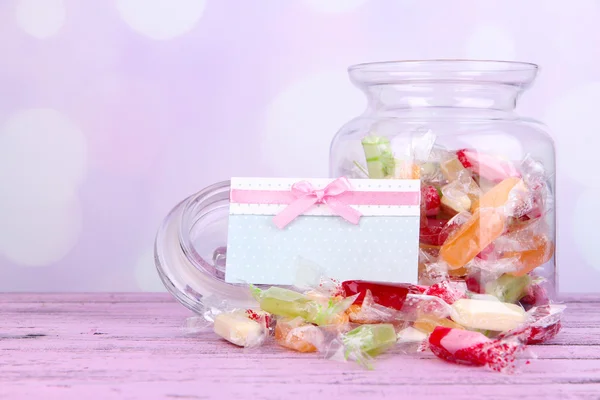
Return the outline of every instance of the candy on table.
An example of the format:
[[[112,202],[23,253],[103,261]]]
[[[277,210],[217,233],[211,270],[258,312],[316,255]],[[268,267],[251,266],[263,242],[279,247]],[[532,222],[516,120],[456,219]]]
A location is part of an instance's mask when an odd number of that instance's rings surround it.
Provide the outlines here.
[[[426,216],[435,216],[439,213],[440,205],[440,193],[436,187],[432,185],[428,185],[421,188],[421,201],[424,207]]]
[[[344,346],[344,354],[346,359],[353,359],[364,365],[368,365],[364,363],[371,357],[377,356],[395,345],[397,341],[397,337],[395,329],[392,324],[364,324],[344,334],[341,340]]]
[[[291,318],[282,317],[277,320],[275,328],[275,339],[278,344],[284,347],[300,352],[315,352],[322,347],[324,340],[324,336],[320,329],[313,325],[308,323],[303,319],[299,317]]]
[[[468,149],[462,149],[455,152],[458,158],[464,166],[485,179],[496,182],[499,182],[510,177],[520,177],[520,173],[509,160],[503,160],[488,154],[480,153],[474,150]]]
[[[409,293],[422,293],[425,288],[412,284],[371,282],[358,280],[342,281],[342,287],[346,297],[357,295],[353,303],[361,305],[368,291],[370,291],[374,302],[382,306],[397,310],[401,310],[404,304],[406,298]]]
[[[561,329],[561,318],[566,306],[557,304],[547,305],[532,308],[527,313],[527,320],[525,324],[511,331],[501,333],[496,337],[501,338],[518,337],[527,344],[537,344],[545,342],[555,337]]]
[[[428,339],[428,334],[414,327],[409,326],[397,332],[397,343],[401,344],[402,343],[421,343]]]
[[[537,307],[528,312],[531,316],[533,320],[528,327],[529,328],[526,340],[527,344],[538,344],[546,342],[554,338],[558,333],[562,327],[561,323],[561,319],[565,306],[561,305],[547,305],[545,306]]]
[[[445,262],[447,262],[451,269],[456,269],[464,266],[504,232],[505,228],[506,220],[502,207],[506,202],[511,189],[521,180],[517,178],[507,178],[482,196],[479,203],[479,207],[475,211],[469,220],[460,227],[453,235],[448,238],[442,246],[440,251],[440,255]]]
[[[451,305],[447,304],[444,300],[439,297],[425,294],[408,294],[402,310],[398,312],[397,317],[402,320],[414,322],[419,320],[423,315],[427,315],[432,318],[441,319],[447,318],[453,316],[455,312]]]
[[[374,179],[381,179],[393,176],[395,176],[395,166],[396,162],[391,148],[391,144],[388,137],[371,135],[363,138],[362,141],[362,145],[366,159],[369,178]]]
[[[524,344],[516,338],[512,338],[491,339],[478,332],[471,331],[438,326],[434,330],[429,337],[429,348],[440,359],[453,363],[478,366],[486,366],[495,371],[504,372],[512,371],[516,358],[516,354],[524,348]]]
[[[537,281],[537,279],[534,279],[534,283],[530,284],[527,290],[527,294],[519,301],[522,306],[527,310],[529,310],[534,307],[548,304],[550,300],[549,300],[546,289],[542,285],[542,283]]]
[[[245,347],[255,347],[261,345],[268,334],[263,324],[251,319],[243,312],[236,311],[219,314],[215,316],[213,329],[215,333],[224,339],[238,346]]]
[[[414,328],[426,333],[431,333],[438,326],[442,326],[450,328],[460,329],[464,329],[463,327],[455,322],[448,318],[439,318],[435,315],[423,314],[414,322],[413,326]]]
[[[399,311],[395,309],[383,306],[375,302],[370,290],[367,290],[361,305],[355,304],[351,305],[346,312],[351,323],[366,324],[391,323],[398,329],[400,329],[407,325],[407,314]]]
[[[351,296],[339,301],[332,301],[327,304],[323,304],[319,301],[312,300],[305,295],[288,289],[277,287],[271,287],[266,290],[261,290],[251,285],[253,295],[259,303],[262,310],[278,316],[289,317],[300,317],[311,323],[319,325],[327,325],[344,324],[348,321],[345,315],[345,310],[354,302],[355,298]]]
[[[397,319],[397,314],[396,310],[375,304],[373,300],[370,291],[368,291],[361,305],[355,304],[351,305],[346,312],[350,321],[350,322],[362,324],[391,323]]]
[[[247,317],[251,319],[264,325],[266,329],[271,330],[273,325],[274,321],[270,314],[264,311],[260,310],[247,309],[245,312]]]
[[[497,331],[508,331],[513,329],[522,324],[526,321],[526,313],[524,309],[517,305],[498,301],[491,301],[475,299],[459,299],[451,305],[455,313],[451,316],[455,322],[469,329],[475,329]]]
[[[515,303],[527,294],[527,289],[531,282],[531,278],[527,275],[512,276],[508,274],[504,274],[497,279],[492,280],[485,285],[485,293],[493,295],[501,301],[508,303]]]

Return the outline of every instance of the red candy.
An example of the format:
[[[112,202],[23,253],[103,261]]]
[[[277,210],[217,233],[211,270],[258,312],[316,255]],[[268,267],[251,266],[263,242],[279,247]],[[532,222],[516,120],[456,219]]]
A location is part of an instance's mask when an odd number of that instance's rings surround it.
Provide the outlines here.
[[[431,218],[426,218],[426,223],[421,225],[420,230],[420,243],[436,246],[441,246],[447,236],[443,237],[443,229],[447,222],[447,220],[439,220]]]
[[[468,151],[468,149],[461,149],[456,151],[456,155],[457,155],[459,161],[460,161],[464,168],[468,168],[472,167],[472,165],[465,154],[466,151]]]
[[[424,205],[425,211],[426,216],[434,216],[438,214],[441,202],[440,195],[437,189],[431,185],[421,187],[421,201]]]
[[[408,294],[422,294],[425,288],[410,284],[398,283],[383,283],[354,280],[352,281],[346,281],[342,283],[342,287],[345,293],[345,297],[347,297],[359,294],[353,304],[362,304],[368,289],[371,292],[374,302],[382,306],[397,310],[401,310]]]
[[[437,326],[431,334],[429,338],[429,345],[430,349],[437,357],[449,362],[459,364],[482,366],[487,366],[496,371],[504,371],[511,367],[515,359],[515,354],[521,349],[522,345],[516,341],[504,339],[490,339],[478,332],[450,328]]]
[[[526,341],[527,345],[539,344],[548,341],[552,339],[557,335],[560,330],[562,326],[560,321],[557,322],[548,326],[541,327],[535,326],[532,327]]]
[[[537,284],[533,284],[528,287],[528,294],[519,301],[525,309],[528,310],[536,306],[544,305],[550,303],[545,289],[541,285]]]
[[[443,281],[430,286],[426,290],[424,294],[438,297],[445,301],[448,304],[452,304],[457,300],[462,298],[466,298],[466,293],[458,287],[455,283],[448,281]]]

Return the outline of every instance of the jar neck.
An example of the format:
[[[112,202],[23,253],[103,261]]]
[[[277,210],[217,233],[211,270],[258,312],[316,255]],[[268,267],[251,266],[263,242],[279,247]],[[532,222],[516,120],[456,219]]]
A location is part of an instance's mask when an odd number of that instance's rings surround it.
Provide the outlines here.
[[[458,108],[476,110],[483,110],[511,112],[515,109],[518,97],[522,92],[522,87],[513,85],[489,83],[445,82],[413,82],[409,83],[381,83],[369,85],[363,85],[361,88],[368,98],[369,109],[376,112],[382,112],[398,110],[403,111],[410,109],[445,108]]]

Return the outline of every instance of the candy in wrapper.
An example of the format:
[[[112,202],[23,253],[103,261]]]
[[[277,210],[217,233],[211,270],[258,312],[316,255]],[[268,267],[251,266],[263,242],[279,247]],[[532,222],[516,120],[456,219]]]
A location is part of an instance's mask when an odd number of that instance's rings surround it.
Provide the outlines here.
[[[423,314],[414,322],[413,327],[421,332],[430,333],[438,326],[442,326],[450,328],[463,329],[463,327],[455,322],[448,318],[439,318],[434,315]]]
[[[345,298],[328,299],[326,302],[313,299],[304,294],[280,287],[271,287],[266,290],[262,290],[251,285],[252,294],[259,303],[262,310],[278,316],[295,318],[300,317],[310,323],[318,325],[343,325],[347,323],[346,309],[354,302],[356,296],[352,296]]]
[[[425,351],[427,348],[426,344],[427,344],[428,335],[429,334],[410,326],[405,328],[398,331],[397,336],[397,342],[396,347],[402,352],[407,354]]]
[[[260,346],[268,335],[268,332],[264,322],[258,322],[250,318],[245,311],[236,311],[232,312],[227,312],[219,314],[215,317],[213,329],[215,333],[224,339],[238,346],[247,348]]]
[[[509,274],[504,274],[497,279],[489,281],[485,286],[485,293],[493,295],[501,301],[508,303],[516,303],[527,294],[527,288],[531,283],[531,279],[529,275],[517,276],[513,276]]]
[[[324,339],[324,335],[318,327],[308,323],[300,317],[292,318],[281,317],[277,319],[275,330],[275,339],[278,344],[284,347],[300,352],[314,352],[323,347]]]
[[[495,371],[510,372],[514,367],[514,363],[517,353],[524,349],[524,344],[519,337],[511,337],[491,339],[478,332],[450,328],[438,326],[434,330],[429,337],[429,348],[435,355],[443,360],[454,363],[460,364],[480,366],[486,366]]]
[[[399,312],[397,310],[377,304],[374,300],[371,291],[367,290],[360,305],[356,304],[351,305],[346,312],[348,314],[350,322],[354,323],[365,324],[390,323],[397,323],[399,320]]]
[[[384,352],[392,347],[396,344],[397,338],[395,327],[391,324],[364,324],[342,335],[330,344],[329,350],[333,354],[328,358],[340,360],[351,360],[355,361],[360,365],[368,369],[373,369],[372,362],[372,358]]]
[[[480,176],[490,181],[498,182],[510,177],[520,177],[520,173],[513,165],[510,161],[500,159],[491,155],[477,152],[476,150],[468,149],[457,150],[457,156],[465,168],[469,169]]]
[[[505,303],[498,301],[491,301],[475,299],[459,299],[451,305],[454,311],[452,318],[455,322],[469,329],[475,329],[497,331],[509,331],[516,328],[526,322],[527,318],[526,312],[520,306],[513,304]]]
[[[526,295],[519,300],[520,304],[528,311],[534,307],[549,304],[549,300],[546,289],[544,288],[542,279],[537,278],[532,282],[527,289]]]
[[[527,345],[539,344],[550,340],[557,335],[561,328],[561,317],[567,306],[554,304],[532,308],[527,313],[527,322],[523,325],[511,331],[502,333],[497,337],[501,338],[515,336],[521,336]]]
[[[362,139],[362,144],[367,164],[368,174],[369,178],[374,179],[381,179],[395,176],[396,163],[389,139],[387,137],[371,135]]]
[[[508,200],[510,192],[522,180],[514,178],[507,178],[492,188],[482,196],[477,206],[473,205],[471,218],[465,223],[445,241],[440,250],[440,256],[453,270],[464,266],[473,259],[492,242],[502,235],[506,227],[507,217],[503,208]]]
[[[438,297],[443,300],[448,304],[453,304],[457,300],[467,297],[466,293],[467,289],[466,284],[463,282],[445,280],[434,284],[430,286],[425,290],[424,294]]]
[[[260,346],[269,335],[273,327],[273,320],[269,314],[261,310],[241,309],[230,306],[226,300],[216,296],[208,296],[203,299],[203,311],[201,315],[187,318],[185,324],[184,330],[188,333],[194,333],[203,332],[211,330],[224,339],[238,346],[247,348]]]
[[[371,282],[356,280],[342,282],[342,286],[345,296],[355,296],[354,304],[361,304],[365,297],[367,291],[370,291],[374,302],[382,306],[397,310],[401,310],[408,294],[411,293],[423,293],[424,288],[413,284]]]

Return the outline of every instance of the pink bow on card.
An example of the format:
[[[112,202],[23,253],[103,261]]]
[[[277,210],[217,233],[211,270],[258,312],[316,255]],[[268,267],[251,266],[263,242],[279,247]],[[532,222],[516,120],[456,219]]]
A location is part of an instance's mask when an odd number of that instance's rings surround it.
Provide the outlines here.
[[[341,177],[328,184],[323,190],[317,190],[309,181],[300,181],[291,186],[291,193],[297,198],[273,218],[274,223],[278,228],[283,229],[296,218],[312,207],[316,204],[326,204],[334,213],[350,222],[357,225],[362,215],[359,211],[353,208],[340,199],[338,196],[351,190],[351,185],[347,178]]]

